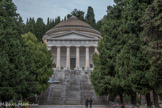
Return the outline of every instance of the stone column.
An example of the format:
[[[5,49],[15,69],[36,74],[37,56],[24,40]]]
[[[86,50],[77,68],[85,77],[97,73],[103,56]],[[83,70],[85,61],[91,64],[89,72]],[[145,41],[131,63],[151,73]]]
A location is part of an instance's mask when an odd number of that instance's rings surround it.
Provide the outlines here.
[[[88,65],[90,65],[89,60],[89,46],[86,46],[86,52],[85,56],[86,54],[85,65],[85,70],[89,70],[90,66]]]
[[[69,70],[70,70],[70,46],[67,46],[67,48],[66,52],[67,50],[66,55],[66,69]]]
[[[76,69],[79,70],[80,68],[80,49],[78,45],[76,48]]]
[[[57,46],[57,60],[56,69],[60,70],[60,64],[61,60],[60,55],[61,57],[60,53],[61,55],[60,50],[60,46]]]

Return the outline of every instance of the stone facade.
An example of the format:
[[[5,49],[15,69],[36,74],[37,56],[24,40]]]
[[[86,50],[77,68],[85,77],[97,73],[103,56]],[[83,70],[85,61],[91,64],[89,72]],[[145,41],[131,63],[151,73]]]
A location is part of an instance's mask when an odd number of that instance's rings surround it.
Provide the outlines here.
[[[78,70],[91,70],[93,69],[93,65],[92,60],[93,54],[98,52],[97,49],[98,41],[101,37],[101,36],[100,32],[99,32],[86,23],[77,19],[76,17],[73,17],[68,20],[57,25],[46,33],[43,38],[43,41],[47,44],[47,48],[52,50],[52,54],[54,62],[56,65],[55,69],[58,70],[64,69],[65,70],[69,70],[73,69]]]

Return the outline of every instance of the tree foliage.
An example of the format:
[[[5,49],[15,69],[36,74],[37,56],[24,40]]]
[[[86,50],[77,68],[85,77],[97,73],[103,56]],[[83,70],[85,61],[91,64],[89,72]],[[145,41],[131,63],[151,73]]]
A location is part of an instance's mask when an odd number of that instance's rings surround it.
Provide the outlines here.
[[[3,102],[11,100],[15,100],[25,98],[23,93],[26,91],[26,88],[29,87],[26,82],[28,80],[25,78],[29,76],[29,72],[27,68],[25,58],[26,60],[26,51],[23,40],[22,41],[21,34],[22,32],[20,28],[22,24],[21,25],[22,21],[21,18],[16,12],[16,8],[14,4],[13,5],[12,0],[1,0],[0,3],[0,100]]]
[[[35,24],[35,33],[33,33],[37,36],[38,40],[40,40],[41,42],[42,38],[42,37],[45,33],[45,25],[42,18],[38,18]]]
[[[49,79],[49,78],[52,74],[53,73],[52,64],[53,61],[51,56],[51,52],[47,50],[46,45],[41,42],[39,42],[35,35],[34,35],[29,32],[30,33],[27,33],[23,35],[22,36],[25,41],[26,45],[28,45],[30,49],[29,50],[31,54],[31,56],[30,56],[32,59],[34,63],[34,69],[35,69],[33,74],[36,76],[36,80],[38,83],[37,93],[39,94],[44,91],[48,87],[48,83],[47,83]]]
[[[42,18],[37,18],[36,22],[34,18],[31,18],[27,19],[26,25],[25,23],[23,27],[24,31],[23,33],[28,33],[29,32],[33,33],[37,37],[39,41],[42,41],[42,38],[45,33],[50,29],[55,26],[59,23],[61,22],[61,18],[59,17],[54,18],[56,19],[50,19],[48,16],[47,20],[47,24],[44,23]]]
[[[131,92],[139,93],[145,95],[150,92],[151,89],[148,83],[148,79],[145,76],[148,71],[150,66],[148,58],[142,47],[143,47],[144,43],[140,38],[140,34],[143,28],[141,26],[141,20],[145,11],[145,10],[150,3],[150,1],[146,0],[139,1],[137,0],[132,0],[128,1],[125,1],[124,3],[125,7],[122,13],[122,26],[120,27],[121,31],[120,30],[121,39],[124,43],[121,50],[117,56],[117,62],[116,67],[118,75],[119,73],[119,78],[121,78],[121,80],[123,87],[124,87],[127,94],[132,94]],[[126,82],[122,82],[122,81],[124,81]]]
[[[96,67],[92,73],[91,78],[92,83],[94,84],[95,88],[99,94],[99,95],[103,94],[115,97],[115,96],[120,95],[122,99],[123,89],[120,85],[119,79],[115,77],[116,75],[115,64],[116,60],[116,56],[120,49],[119,42],[118,42],[120,37],[119,37],[120,35],[118,31],[119,31],[119,28],[118,28],[121,24],[121,20],[120,22],[121,17],[121,13],[123,4],[121,3],[117,3],[119,4],[113,7],[109,6],[108,9],[109,9],[108,14],[106,17],[103,22],[104,23],[102,27],[101,28],[103,39],[99,41],[98,48],[99,52],[98,59],[96,58],[97,59],[92,61],[94,61],[95,68]],[[100,78],[99,82],[95,82],[97,81],[95,77],[92,77],[99,74],[100,75],[99,78]],[[95,86],[95,83],[100,83],[97,85],[103,85],[103,87]]]
[[[150,85],[152,88],[154,99],[155,106],[158,106],[158,99],[157,94],[162,95],[162,71],[161,73],[162,65],[162,11],[162,4],[161,0],[154,0],[154,2],[146,9],[145,14],[143,18],[143,22],[142,27],[144,27],[144,29],[141,35],[141,36],[146,43],[147,41],[147,45],[145,45],[145,50],[146,48],[147,53],[150,57],[151,68],[149,72],[148,72],[146,76]]]
[[[90,6],[89,5],[86,16],[85,17],[85,21],[89,24],[94,27],[97,25],[95,25],[96,23],[95,16],[93,8]]]
[[[71,13],[67,15],[67,19],[68,19],[73,16],[74,16],[83,21],[85,20],[84,17],[84,12],[80,10],[74,9]]]
[[[22,19],[19,14],[16,13],[16,7],[13,3],[12,0],[1,0],[0,3],[0,101],[3,102],[9,101],[28,100],[32,98],[36,93],[39,94],[46,89],[48,85],[47,82],[53,71],[52,68],[52,63],[51,54],[47,49],[45,45],[38,41],[36,37],[29,33],[30,34],[23,35],[23,38],[21,36],[22,33],[25,33],[25,26],[22,22]],[[31,28],[31,31],[35,32],[35,29],[32,23],[28,25],[34,28]],[[32,19],[30,19],[30,22],[35,21]],[[23,40],[24,37],[25,40]]]
[[[122,94],[131,95],[132,98],[132,104],[137,104],[133,99],[136,100],[136,93],[142,94],[146,96],[147,102],[149,107],[151,105],[149,93],[157,87],[160,87],[161,83],[158,83],[161,81],[159,75],[161,75],[159,71],[159,73],[156,71],[160,70],[161,64],[161,59],[156,59],[157,64],[152,62],[151,64],[152,58],[156,58],[154,53],[150,53],[153,55],[151,59],[149,54],[146,50],[145,46],[148,46],[147,41],[149,40],[154,41],[157,36],[161,36],[161,22],[162,24],[161,17],[161,13],[160,2],[159,0],[152,2],[152,0],[123,0],[125,1],[119,0],[115,0],[116,5],[112,6],[108,6],[107,16],[104,17],[102,21],[101,31],[103,38],[98,45],[99,55],[95,55],[93,60],[95,67],[93,71],[91,76],[91,80],[97,93],[100,95],[110,95],[115,94],[113,96],[120,95],[122,101]],[[158,49],[157,53],[161,51],[161,44],[158,43]],[[141,36],[145,35],[146,37],[142,40]],[[158,57],[162,56],[158,53]],[[162,38],[157,38],[160,40]],[[103,87],[99,86],[102,85]]]

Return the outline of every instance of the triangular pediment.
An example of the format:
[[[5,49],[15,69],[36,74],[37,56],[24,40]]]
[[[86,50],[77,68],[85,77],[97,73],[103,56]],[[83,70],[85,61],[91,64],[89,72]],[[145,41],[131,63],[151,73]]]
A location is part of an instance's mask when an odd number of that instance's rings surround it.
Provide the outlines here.
[[[87,34],[83,33],[75,32],[76,31],[72,31],[70,32],[69,32],[62,34],[55,36],[57,35],[52,36],[48,36],[52,39],[62,39],[66,40],[67,38],[67,40],[72,39],[88,39],[86,40],[91,39],[98,39],[94,36],[91,36]]]

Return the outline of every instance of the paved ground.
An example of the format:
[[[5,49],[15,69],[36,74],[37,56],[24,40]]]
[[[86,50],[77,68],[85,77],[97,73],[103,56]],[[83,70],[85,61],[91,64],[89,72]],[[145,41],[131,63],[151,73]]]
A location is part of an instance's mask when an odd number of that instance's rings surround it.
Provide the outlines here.
[[[36,107],[30,107],[33,108],[87,108],[83,105],[40,105]],[[92,108],[108,108],[104,105],[93,105]]]

